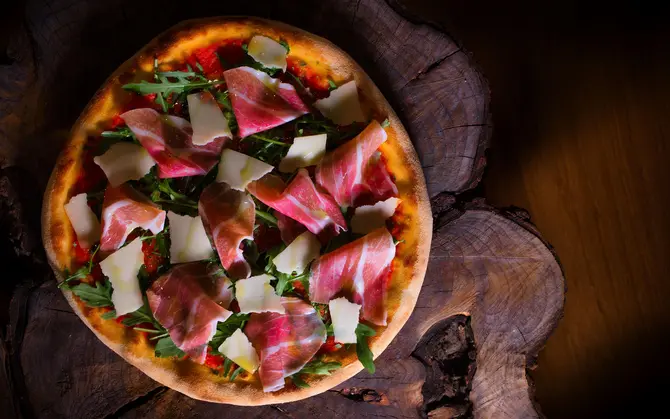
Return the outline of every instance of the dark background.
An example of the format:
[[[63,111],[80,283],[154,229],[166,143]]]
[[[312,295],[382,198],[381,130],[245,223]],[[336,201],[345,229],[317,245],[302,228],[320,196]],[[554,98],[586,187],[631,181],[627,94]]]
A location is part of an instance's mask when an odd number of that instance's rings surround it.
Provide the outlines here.
[[[565,316],[540,355],[537,369],[532,373],[543,412],[551,418],[600,417],[624,414],[633,417],[649,417],[649,408],[665,405],[664,387],[670,368],[666,360],[670,329],[670,186],[670,103],[670,15],[664,7],[645,2],[615,3],[572,2],[531,2],[407,0],[393,2],[418,18],[444,28],[471,52],[490,82],[494,128],[493,143],[481,192],[495,205],[516,205],[528,209],[544,237],[555,246],[567,276],[568,291]],[[4,52],[8,33],[22,20],[23,2],[11,2],[0,9],[0,64],[9,64]]]

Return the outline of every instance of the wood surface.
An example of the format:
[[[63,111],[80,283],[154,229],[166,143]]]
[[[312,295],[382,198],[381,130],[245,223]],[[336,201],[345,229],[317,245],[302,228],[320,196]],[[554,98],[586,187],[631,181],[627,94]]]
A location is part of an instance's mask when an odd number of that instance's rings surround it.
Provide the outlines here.
[[[670,81],[670,34],[668,5],[663,3],[624,1],[474,2],[462,0],[406,1],[407,12],[432,20],[436,26],[443,27],[468,47],[488,78],[492,92],[491,106],[495,128],[483,192],[491,204],[518,205],[528,209],[544,237],[556,248],[566,275],[567,287],[565,315],[538,358],[538,368],[532,372],[538,400],[548,418],[661,417],[654,410],[667,410],[666,391],[670,365],[665,361],[670,341],[670,280],[670,187],[666,184],[670,178]]]
[[[476,368],[471,384],[472,413],[477,417],[538,417],[525,371],[562,315],[563,276],[554,254],[522,212],[501,212],[478,201],[471,202],[448,194],[473,188],[482,176],[490,132],[489,93],[486,81],[476,69],[469,54],[444,33],[425,25],[409,22],[381,0],[310,3],[235,5],[191,2],[189,9],[154,8],[155,2],[93,2],[64,0],[52,2],[27,2],[25,16],[9,45],[16,54],[8,70],[12,82],[2,86],[4,99],[0,122],[3,158],[43,185],[62,142],[59,132],[65,132],[101,80],[152,36],[182,19],[215,14],[255,14],[292,23],[326,37],[343,47],[364,67],[394,105],[413,138],[425,170],[437,223],[429,270],[420,299],[408,325],[376,362],[378,370],[374,376],[362,373],[330,391],[301,402],[256,409],[199,403],[153,382],[114,355],[91,334],[67,306],[52,280],[22,280],[10,306],[9,334],[1,353],[5,372],[14,397],[0,400],[19,417],[189,417],[201,415],[227,417],[336,417],[345,414],[355,417],[447,417],[453,409],[433,403],[428,407],[423,394],[436,386],[424,360],[433,356],[425,338],[456,314],[470,315],[476,350]],[[36,271],[48,272],[38,250],[26,253]],[[26,222],[25,235],[35,234],[39,226]],[[133,28],[133,32],[120,33],[120,28]]]

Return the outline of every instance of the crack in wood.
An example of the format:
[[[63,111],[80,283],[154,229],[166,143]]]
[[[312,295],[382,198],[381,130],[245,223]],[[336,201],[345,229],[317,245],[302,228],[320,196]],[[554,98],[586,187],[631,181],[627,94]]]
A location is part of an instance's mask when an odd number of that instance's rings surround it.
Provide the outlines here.
[[[147,393],[132,400],[116,409],[114,412],[105,416],[105,419],[112,419],[119,418],[128,413],[150,402],[159,398],[166,392],[170,389],[165,386],[160,386],[153,389]]]

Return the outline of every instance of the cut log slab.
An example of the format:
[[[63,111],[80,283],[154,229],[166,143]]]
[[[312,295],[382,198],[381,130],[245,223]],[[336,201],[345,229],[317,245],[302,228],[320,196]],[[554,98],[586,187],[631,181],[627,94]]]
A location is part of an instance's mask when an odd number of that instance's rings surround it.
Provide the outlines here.
[[[154,36],[184,19],[221,15],[254,15],[283,21],[328,38],[348,52],[367,71],[397,111],[412,138],[424,168],[436,222],[432,252],[426,280],[414,314],[388,349],[376,360],[377,372],[372,376],[364,372],[322,395],[291,404],[251,408],[217,405],[196,401],[150,380],[105,347],[69,309],[44,261],[43,253],[30,244],[39,240],[40,225],[30,214],[39,212],[39,199],[14,193],[0,215],[8,242],[1,241],[3,254],[21,261],[19,274],[0,284],[5,297],[17,281],[22,283],[7,310],[7,299],[0,299],[1,319],[12,313],[0,350],[0,405],[5,415],[27,418],[134,418],[241,417],[276,418],[393,417],[538,417],[525,372],[560,317],[564,293],[563,277],[555,256],[522,212],[501,212],[480,203],[462,205],[452,194],[475,187],[484,171],[486,150],[491,132],[488,86],[467,52],[443,32],[402,16],[382,0],[359,0],[220,2],[192,0],[187,7],[158,7],[150,0],[28,0],[9,45],[10,64],[0,68],[0,160],[21,176],[7,176],[7,185],[24,192],[42,190],[69,129],[98,86],[119,65]],[[36,186],[18,188],[21,182]]]

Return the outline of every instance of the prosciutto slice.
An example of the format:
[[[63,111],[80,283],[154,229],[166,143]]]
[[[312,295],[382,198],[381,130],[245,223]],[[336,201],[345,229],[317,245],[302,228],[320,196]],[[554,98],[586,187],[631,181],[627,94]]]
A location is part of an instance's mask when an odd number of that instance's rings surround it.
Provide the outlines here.
[[[278,79],[273,79],[267,74],[249,67],[238,67],[224,72],[224,76],[229,92],[233,110],[239,126],[239,134],[241,138],[281,125],[309,112],[309,110],[300,98],[292,84],[283,83]]]
[[[249,265],[244,258],[240,245],[244,239],[253,239],[253,229],[255,218],[255,205],[251,197],[246,193],[234,190],[224,183],[215,182],[206,187],[201,194],[198,205],[198,209],[206,232],[214,244],[222,264],[230,276],[237,279],[249,277],[251,270]]]
[[[325,304],[341,293],[347,296],[351,296],[353,302],[362,305],[362,317],[367,320],[377,325],[386,325],[386,293],[391,263],[395,255],[395,246],[392,236],[384,226],[373,231],[365,236],[322,256],[313,263],[309,289],[310,301]]]
[[[331,194],[339,205],[346,207],[353,206],[359,196],[369,190],[370,186],[366,182],[366,176],[376,175],[375,165],[372,166],[372,172],[366,170],[371,159],[381,144],[385,142],[387,138],[386,133],[379,123],[373,120],[360,134],[331,152],[326,154],[316,169],[316,182]]]
[[[216,331],[217,323],[224,321],[233,313],[227,309],[232,299],[231,281],[217,271],[216,267],[199,262],[179,264],[157,279],[147,291],[148,302],[154,316],[167,330],[171,338],[177,347],[188,354],[191,359],[200,364],[204,363],[207,352],[207,344],[212,338]]]
[[[166,213],[154,204],[146,197],[125,184],[116,187],[108,186],[105,192],[102,210],[102,233],[100,249],[103,253],[111,252],[121,247],[125,242],[129,234],[136,228],[142,228],[156,234],[163,230]]]
[[[285,378],[300,371],[310,359],[314,356],[326,339],[326,329],[320,317],[311,305],[297,298],[289,297],[283,297],[281,301],[285,310],[284,314],[267,312],[261,313],[255,313],[251,315],[244,331],[254,347],[260,354],[260,363],[259,374],[264,392],[271,392],[283,388],[285,384]]]
[[[277,228],[279,229],[281,240],[287,245],[291,243],[294,239],[307,230],[304,226],[291,218],[279,212],[275,212],[277,220]]]
[[[257,181],[251,183],[247,186],[247,190],[262,202],[279,212],[301,223],[311,232],[317,235],[328,237],[339,234],[340,231],[346,230],[346,222],[339,208],[331,196],[319,190],[310,178],[306,169],[300,169],[287,187],[281,178],[270,174]]]
[[[387,169],[380,152],[375,152],[369,161],[364,173],[362,186],[372,199],[372,203],[385,200],[398,195],[397,187]]]
[[[169,115],[163,115],[150,108],[141,108],[128,111],[120,115],[130,130],[134,133],[138,140],[156,162],[158,166],[158,177],[163,178],[168,178],[203,175],[213,168],[218,161],[223,145],[227,141],[227,137],[219,137],[205,145],[197,146],[192,143],[193,131],[190,122],[180,117]]]

